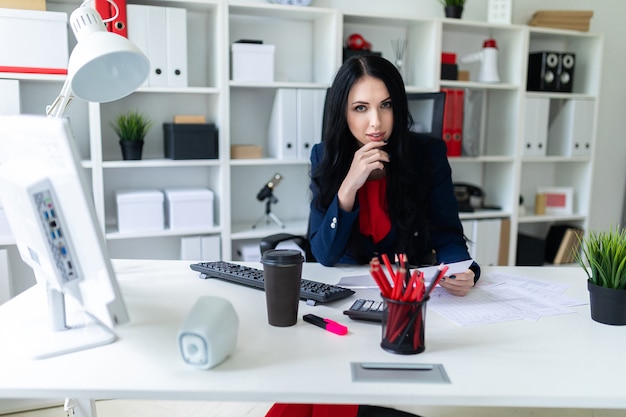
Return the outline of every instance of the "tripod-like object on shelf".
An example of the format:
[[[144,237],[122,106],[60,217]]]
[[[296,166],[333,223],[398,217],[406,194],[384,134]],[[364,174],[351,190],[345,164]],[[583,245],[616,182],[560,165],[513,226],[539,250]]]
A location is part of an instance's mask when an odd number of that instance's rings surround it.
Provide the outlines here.
[[[265,211],[264,215],[262,215],[252,227],[254,230],[257,226],[264,221],[268,224],[272,221],[278,225],[279,227],[284,228],[285,226],[272,210],[271,205],[277,203],[278,199],[274,196],[272,191],[270,191],[270,195],[266,198]]]
[[[284,228],[285,226],[277,216],[272,211],[272,204],[278,203],[278,199],[273,195],[273,189],[280,183],[282,176],[277,173],[271,180],[267,182],[265,186],[261,189],[257,195],[257,199],[260,201],[266,200],[265,209],[265,213],[251,226],[254,230],[260,223],[264,221],[268,224],[272,221],[276,223],[279,227]]]

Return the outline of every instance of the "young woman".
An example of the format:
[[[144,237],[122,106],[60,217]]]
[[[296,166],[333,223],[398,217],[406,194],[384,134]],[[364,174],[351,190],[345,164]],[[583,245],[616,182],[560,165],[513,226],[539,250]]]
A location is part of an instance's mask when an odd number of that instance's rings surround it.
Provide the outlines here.
[[[378,56],[358,56],[347,60],[339,69],[327,94],[322,142],[312,149],[311,185],[312,197],[309,230],[309,240],[315,260],[327,266],[343,263],[368,263],[372,257],[385,253],[392,259],[395,254],[406,253],[410,264],[419,265],[466,260],[470,258],[460,221],[444,142],[440,139],[411,132],[412,119],[409,112],[404,83],[400,74],[392,63]],[[454,295],[464,296],[479,278],[480,268],[475,262],[467,271],[444,278],[441,285]]]

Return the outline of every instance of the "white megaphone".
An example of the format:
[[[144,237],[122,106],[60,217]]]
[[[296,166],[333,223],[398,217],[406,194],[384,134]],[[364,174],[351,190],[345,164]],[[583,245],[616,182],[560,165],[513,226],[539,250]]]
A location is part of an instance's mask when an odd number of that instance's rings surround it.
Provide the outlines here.
[[[498,53],[495,39],[488,39],[483,42],[483,48],[481,51],[465,56],[460,59],[460,63],[467,63],[480,61],[481,65],[477,81],[481,82],[492,83],[500,82],[497,65],[497,53]]]

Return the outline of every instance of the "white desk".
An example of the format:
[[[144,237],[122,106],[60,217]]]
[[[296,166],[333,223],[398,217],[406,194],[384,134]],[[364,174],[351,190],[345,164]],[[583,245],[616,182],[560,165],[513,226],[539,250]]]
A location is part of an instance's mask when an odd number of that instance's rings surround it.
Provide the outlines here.
[[[623,349],[626,344],[626,329],[592,322],[588,306],[575,308],[578,313],[544,318],[536,322],[518,321],[463,328],[457,326],[431,312],[427,313],[425,353],[405,356],[388,353],[380,349],[380,325],[349,320],[342,312],[355,298],[350,298],[328,305],[308,306],[301,302],[298,325],[286,328],[271,327],[267,324],[264,292],[214,280],[200,280],[187,261],[115,261],[115,265],[132,322],[116,329],[120,340],[110,345],[50,359],[31,361],[16,356],[8,346],[6,330],[0,334],[0,398],[72,398],[163,399],[232,401],[353,403],[438,406],[597,408],[626,408],[626,398],[622,382],[626,373]],[[202,372],[186,365],[180,357],[176,342],[177,330],[193,304],[200,295],[220,295],[232,301],[240,317],[239,340],[232,356],[216,368]],[[443,363],[451,384],[352,382],[350,362]],[[588,298],[584,273],[578,267],[501,268],[514,274],[571,284],[568,295],[584,300]],[[38,290],[31,289],[0,307],[0,329],[44,306]],[[306,264],[302,277],[334,283],[342,276],[368,273],[362,268],[326,268],[316,264]],[[350,334],[340,337],[302,321],[301,315],[311,313],[348,324]]]

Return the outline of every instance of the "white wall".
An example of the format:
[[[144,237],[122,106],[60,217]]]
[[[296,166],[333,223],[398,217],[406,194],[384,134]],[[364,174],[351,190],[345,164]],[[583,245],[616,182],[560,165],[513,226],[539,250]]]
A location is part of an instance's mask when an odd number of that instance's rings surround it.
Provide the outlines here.
[[[598,127],[590,220],[590,228],[596,230],[607,229],[622,222],[624,207],[626,184],[626,41],[626,26],[623,21],[626,14],[626,1],[621,0],[513,0],[513,24],[525,24],[536,10],[594,10],[594,15],[591,21],[590,32],[605,33],[605,45],[600,97]],[[367,13],[380,13],[413,17],[443,17],[443,9],[438,0],[322,0],[313,0],[311,6],[322,7],[334,7],[342,10]],[[486,21],[488,0],[467,0],[462,19]],[[264,3],[268,0],[249,0],[253,3]]]

